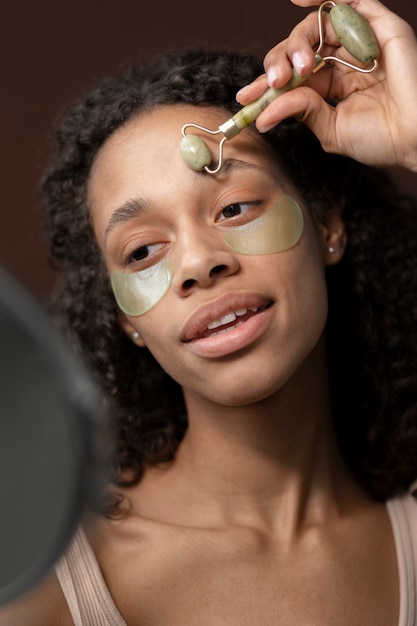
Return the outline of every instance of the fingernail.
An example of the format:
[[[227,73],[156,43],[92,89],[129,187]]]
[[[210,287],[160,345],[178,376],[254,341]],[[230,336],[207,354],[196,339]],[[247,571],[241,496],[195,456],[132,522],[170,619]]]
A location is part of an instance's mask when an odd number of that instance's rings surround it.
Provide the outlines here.
[[[245,94],[248,90],[249,89],[249,85],[242,87],[237,93],[235,97],[236,97],[237,102],[240,102],[240,97],[245,95]]]
[[[267,70],[267,80],[269,87],[273,87],[279,76],[279,74],[276,68],[272,66]]]
[[[261,133],[265,133],[269,131],[273,128],[274,128],[275,124],[270,124],[272,125],[263,126],[258,129],[259,132]]]
[[[305,56],[302,52],[295,52],[292,57],[292,63],[295,70],[301,75],[303,71],[307,64],[307,60]]]

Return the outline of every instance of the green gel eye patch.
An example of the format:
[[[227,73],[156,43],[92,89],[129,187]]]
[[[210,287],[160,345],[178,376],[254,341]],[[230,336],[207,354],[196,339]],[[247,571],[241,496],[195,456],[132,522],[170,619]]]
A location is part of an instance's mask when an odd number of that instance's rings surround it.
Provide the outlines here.
[[[230,228],[223,236],[226,245],[236,252],[248,255],[258,255],[276,253],[288,250],[297,243],[301,236],[304,222],[302,211],[294,199],[287,195],[283,195],[273,207],[261,216],[247,223]]]
[[[232,227],[223,235],[223,239],[227,246],[236,252],[243,254],[252,255],[272,254],[290,249],[300,239],[303,229],[303,214],[297,203],[289,196],[283,195],[273,207],[264,214],[248,223]],[[131,316],[140,316],[147,312],[159,302],[171,286],[173,274],[172,263],[170,259],[164,259],[155,265],[134,273],[127,273],[115,270],[111,273],[111,283],[117,304],[124,313]]]
[[[172,282],[172,262],[168,259],[164,259],[155,265],[140,271],[133,273],[127,273],[114,270],[111,275],[111,284],[116,301],[120,309],[129,316],[139,316],[145,313],[155,306],[162,298],[168,290]]]

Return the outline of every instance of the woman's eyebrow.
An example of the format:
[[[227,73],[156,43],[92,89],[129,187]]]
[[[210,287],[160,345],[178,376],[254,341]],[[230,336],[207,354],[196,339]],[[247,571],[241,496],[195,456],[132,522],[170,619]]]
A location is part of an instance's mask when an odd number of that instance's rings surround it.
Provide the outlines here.
[[[146,206],[144,202],[138,199],[129,199],[113,212],[110,218],[104,233],[104,240],[106,241],[109,235],[114,228],[120,224],[124,223],[138,217],[142,213],[146,210]]]
[[[270,172],[264,167],[256,163],[250,162],[235,158],[224,158],[221,171],[225,172],[244,169],[250,170],[254,170],[259,171],[271,177]],[[215,169],[218,165],[218,161],[216,161],[211,164],[211,168]]]
[[[138,199],[130,199],[126,201],[112,213],[104,232],[104,241],[106,242],[109,235],[118,225],[122,224],[134,219],[147,210],[147,204],[144,200]],[[222,172],[226,173],[230,171],[242,169],[251,170],[256,170],[273,179],[272,174],[267,169],[260,165],[234,158],[229,158],[224,160],[222,167]],[[202,174],[209,176],[206,172],[197,172],[198,176]]]

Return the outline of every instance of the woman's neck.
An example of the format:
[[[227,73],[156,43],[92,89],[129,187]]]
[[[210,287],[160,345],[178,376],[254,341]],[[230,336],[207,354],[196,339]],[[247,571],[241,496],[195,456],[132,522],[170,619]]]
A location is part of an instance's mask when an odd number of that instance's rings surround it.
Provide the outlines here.
[[[324,342],[322,342],[291,380],[272,396],[245,406],[222,406],[185,390],[185,396],[189,417],[189,427],[173,462],[168,467],[151,470],[145,478],[152,492],[159,493],[164,484],[173,506],[173,517],[188,523],[213,525],[225,523],[247,524],[264,526],[284,523],[294,534],[301,526],[312,524],[332,515],[339,515],[350,494],[360,493],[339,454],[332,424],[331,408]],[[163,510],[167,514],[166,499]]]

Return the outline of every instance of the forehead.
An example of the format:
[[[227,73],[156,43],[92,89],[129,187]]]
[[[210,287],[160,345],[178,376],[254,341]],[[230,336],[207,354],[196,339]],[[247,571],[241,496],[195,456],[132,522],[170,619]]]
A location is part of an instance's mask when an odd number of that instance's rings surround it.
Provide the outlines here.
[[[88,194],[90,210],[95,224],[118,206],[139,195],[158,202],[170,197],[178,202],[182,196],[195,197],[207,183],[208,177],[214,185],[223,181],[226,175],[222,173],[213,176],[204,172],[194,172],[183,161],[179,150],[182,126],[187,123],[195,123],[215,131],[228,117],[227,112],[211,107],[200,107],[189,105],[170,105],[157,108],[133,118],[109,137],[97,154],[89,177]],[[274,172],[282,179],[278,166],[265,142],[255,129],[247,128],[230,141],[225,142],[224,159],[238,159],[244,162],[255,164],[272,176]],[[214,136],[192,129],[193,133],[201,136],[208,145],[214,160],[218,159],[218,146],[222,135]]]
[[[148,171],[157,170],[161,174],[170,172],[174,169],[188,171],[188,167],[183,162],[179,150],[182,125],[189,123],[198,124],[214,131],[231,115],[219,108],[177,104],[168,106],[162,106],[132,118],[122,127],[114,132],[106,141],[96,156],[90,176],[91,184],[98,175],[107,173],[110,168],[114,175],[119,163],[125,160],[134,160],[135,166],[141,162]],[[257,153],[257,157],[264,157],[270,162],[271,152],[261,135],[254,129],[247,128],[231,141],[227,141],[224,148],[225,158],[236,156],[236,153],[249,154]],[[213,136],[197,129],[191,128],[188,132],[202,137],[209,147],[214,161],[217,160],[219,142],[224,135],[220,134]]]

